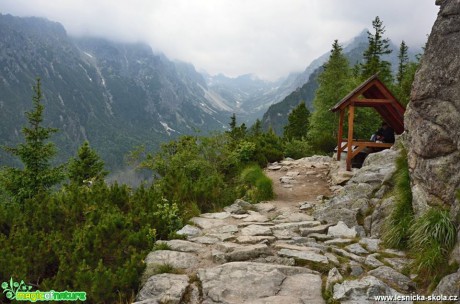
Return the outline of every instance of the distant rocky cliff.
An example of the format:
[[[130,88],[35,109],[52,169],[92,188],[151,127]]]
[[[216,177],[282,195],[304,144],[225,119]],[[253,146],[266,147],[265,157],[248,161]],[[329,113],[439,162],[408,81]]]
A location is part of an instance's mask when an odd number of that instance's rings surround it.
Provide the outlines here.
[[[419,214],[430,205],[442,205],[455,206],[455,190],[460,188],[460,42],[460,0],[437,0],[435,4],[440,5],[440,10],[428,41],[424,57],[414,80],[411,96],[411,101],[406,112],[405,121],[407,138],[409,165],[411,173],[414,209]]]

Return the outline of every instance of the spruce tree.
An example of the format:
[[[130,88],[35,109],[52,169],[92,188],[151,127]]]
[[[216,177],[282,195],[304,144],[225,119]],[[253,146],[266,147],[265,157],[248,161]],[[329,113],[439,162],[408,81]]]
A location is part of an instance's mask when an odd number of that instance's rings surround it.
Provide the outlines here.
[[[331,53],[328,62],[324,65],[324,70],[318,77],[318,86],[313,103],[314,111],[311,116],[308,137],[313,149],[319,152],[324,152],[328,153],[332,151],[336,145],[336,137],[338,125],[338,116],[329,110],[348,93],[356,84],[352,76],[352,71],[340,45],[336,39],[332,46]]]
[[[50,164],[52,159],[56,154],[56,149],[54,144],[48,141],[52,134],[58,131],[56,128],[42,127],[44,106],[41,101],[43,97],[41,90],[41,83],[37,77],[36,84],[33,88],[34,93],[33,98],[33,110],[25,113],[28,121],[29,126],[22,129],[22,133],[26,141],[14,147],[2,147],[5,151],[19,158],[23,164],[23,168],[3,168],[0,181],[6,193],[11,196],[14,200],[22,204],[27,199],[32,198],[39,193],[48,191],[53,186],[64,179],[63,166],[54,167]]]
[[[85,141],[81,147],[79,148],[77,157],[70,160],[68,167],[68,175],[70,180],[72,184],[82,185],[86,182],[92,182],[96,181],[101,180],[109,173],[104,170],[104,162],[100,158],[96,152],[90,146],[88,141]]]
[[[284,138],[288,140],[296,139],[300,140],[306,137],[308,130],[310,113],[306,107],[305,102],[301,100],[301,103],[289,114],[288,119],[288,124],[284,128]]]
[[[363,54],[364,59],[364,63],[362,66],[362,80],[366,79],[379,72],[379,78],[387,85],[392,85],[391,63],[382,59],[381,56],[390,54],[392,51],[390,48],[389,39],[383,37],[385,30],[383,23],[377,15],[376,18],[372,22],[374,33],[368,32],[368,40],[369,44],[368,47]]]
[[[402,81],[407,70],[407,66],[409,61],[408,52],[408,47],[403,40],[400,45],[400,47],[398,57],[398,65],[397,82],[398,86],[401,86]]]

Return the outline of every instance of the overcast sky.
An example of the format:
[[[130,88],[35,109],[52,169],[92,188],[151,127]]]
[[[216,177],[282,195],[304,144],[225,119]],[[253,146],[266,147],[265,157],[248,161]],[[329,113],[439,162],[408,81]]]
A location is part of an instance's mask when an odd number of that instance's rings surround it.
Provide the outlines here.
[[[115,40],[130,42],[144,41],[151,45],[153,49],[163,53],[171,59],[177,59],[194,64],[197,70],[204,70],[211,74],[222,73],[232,77],[243,74],[252,73],[262,78],[272,80],[294,71],[302,71],[311,61],[329,50],[334,39],[344,42],[354,37],[365,28],[372,28],[371,22],[378,14],[386,27],[386,35],[397,45],[404,39],[410,47],[420,46],[425,43],[438,11],[432,0],[232,0],[34,0],[0,0],[0,13],[21,16],[38,16],[62,23],[70,35],[100,36]]]

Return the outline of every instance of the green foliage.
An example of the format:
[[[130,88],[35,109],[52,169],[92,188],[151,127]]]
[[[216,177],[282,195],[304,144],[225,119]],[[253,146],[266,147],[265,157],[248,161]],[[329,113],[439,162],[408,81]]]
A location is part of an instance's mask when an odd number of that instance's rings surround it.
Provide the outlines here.
[[[293,139],[293,140],[286,142],[284,146],[285,148],[284,153],[286,157],[290,157],[294,159],[299,159],[304,157],[311,156],[314,154],[310,144],[307,140],[301,140]]]
[[[383,37],[385,30],[383,23],[378,16],[371,22],[374,30],[374,33],[368,32],[368,43],[369,41],[368,49],[363,53],[364,61],[361,67],[361,73],[362,81],[379,72],[379,78],[387,85],[391,86],[392,82],[391,66],[390,62],[381,59],[381,55],[386,55],[392,52],[390,48],[389,39]]]
[[[258,203],[261,201],[268,200],[273,198],[273,188],[272,181],[264,173],[260,167],[255,165],[251,165],[243,170],[240,177],[241,190],[243,197],[253,203]]]
[[[440,267],[447,265],[450,252],[455,244],[457,236],[456,226],[450,218],[448,210],[444,210],[433,207],[416,220],[410,229],[411,234],[410,241],[410,248],[416,258],[414,264],[419,272],[433,275],[437,273]]]
[[[77,157],[70,160],[68,166],[68,175],[71,182],[81,186],[85,182],[102,180],[108,173],[107,171],[104,171],[104,162],[100,158],[96,152],[89,146],[89,142],[85,141],[81,147],[79,148]]]
[[[3,168],[0,177],[0,183],[5,192],[14,199],[22,204],[28,199],[32,198],[42,192],[47,192],[53,186],[63,180],[63,166],[51,167],[51,161],[56,153],[56,149],[53,143],[48,141],[52,134],[58,131],[53,128],[42,127],[44,106],[41,102],[42,98],[40,79],[37,79],[36,84],[33,88],[34,92],[33,98],[33,110],[26,113],[29,125],[21,130],[25,138],[25,142],[20,144],[16,147],[2,147],[5,151],[19,158],[23,165],[23,169],[13,168]]]
[[[284,133],[283,135],[285,139],[290,140],[295,139],[300,140],[306,137],[308,130],[310,113],[306,107],[305,102],[303,101],[288,115],[288,124],[284,128]]]
[[[70,186],[51,194],[41,194],[27,201],[27,207],[24,212],[20,212],[16,203],[4,204],[0,210],[0,240],[2,244],[0,251],[0,278],[20,277],[30,282],[37,282],[41,290],[82,290],[87,291],[90,303],[113,303],[119,295],[127,299],[137,290],[140,278],[145,266],[143,260],[152,247],[156,238],[165,238],[181,226],[177,207],[165,201],[162,196],[155,187],[146,188],[142,187],[134,191],[125,186],[114,185],[110,186],[100,182],[90,187]]]
[[[412,205],[412,194],[410,184],[410,179],[407,160],[407,152],[403,150],[397,160],[396,164],[395,183],[394,192],[396,199],[393,209],[390,214],[385,223],[384,229],[383,240],[387,246],[400,249],[404,249],[408,247],[408,243],[410,236],[410,228],[413,222],[414,216]]]
[[[164,250],[171,250],[171,248],[167,243],[163,242],[156,242],[153,248],[153,251]]]
[[[398,57],[398,70],[396,78],[397,83],[400,85],[405,74],[407,69],[407,66],[409,62],[408,51],[408,47],[403,40],[400,45],[400,47]]]
[[[350,67],[347,58],[343,55],[343,50],[336,39],[332,45],[331,54],[328,61],[324,67],[324,71],[319,75],[318,80],[319,86],[316,92],[315,98],[313,102],[314,110],[311,116],[308,137],[313,149],[321,153],[329,153],[333,151],[337,141],[338,115],[329,111],[332,107],[352,90],[356,83],[352,76]]]

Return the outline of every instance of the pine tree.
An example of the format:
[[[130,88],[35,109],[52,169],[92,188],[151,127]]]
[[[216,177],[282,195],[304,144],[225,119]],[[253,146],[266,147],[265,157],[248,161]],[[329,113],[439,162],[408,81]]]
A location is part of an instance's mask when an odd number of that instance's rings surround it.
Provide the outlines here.
[[[356,84],[352,76],[352,71],[340,45],[336,39],[332,46],[331,53],[328,61],[324,67],[324,71],[319,75],[318,80],[319,85],[313,103],[314,111],[311,116],[308,137],[313,149],[319,152],[331,152],[336,145],[336,136],[338,125],[338,116],[329,110],[348,93]]]
[[[3,168],[0,181],[6,193],[19,203],[23,204],[26,199],[34,197],[39,193],[48,191],[53,186],[64,179],[63,166],[55,167],[51,166],[51,160],[56,154],[56,149],[54,144],[47,141],[58,129],[42,127],[44,106],[41,102],[43,96],[41,90],[41,82],[37,77],[36,84],[33,88],[34,93],[33,98],[33,110],[26,113],[29,126],[22,129],[22,133],[25,138],[25,142],[20,144],[16,147],[2,147],[5,151],[19,158],[23,165],[23,169],[13,168]]]
[[[308,130],[310,113],[306,107],[305,102],[301,100],[301,103],[289,114],[288,119],[288,124],[284,128],[284,138],[288,140],[296,139],[300,140],[306,137]]]
[[[400,45],[400,47],[398,57],[398,65],[397,82],[398,86],[401,86],[402,81],[407,70],[407,66],[409,61],[408,52],[408,47],[403,40]]]
[[[372,23],[374,31],[374,33],[368,32],[368,38],[369,46],[365,51],[363,55],[365,63],[362,66],[362,72],[361,76],[363,80],[368,78],[377,73],[379,73],[379,77],[385,84],[390,85],[392,84],[391,64],[387,61],[381,59],[381,56],[390,54],[392,51],[389,44],[390,40],[387,38],[382,38],[385,32],[385,28],[383,25],[383,23],[378,16],[377,16]]]
[[[96,152],[90,146],[88,141],[85,141],[81,147],[79,148],[77,157],[70,160],[68,167],[68,175],[71,182],[78,185],[83,185],[85,182],[102,180],[109,173],[104,170],[104,162],[100,158]]]

